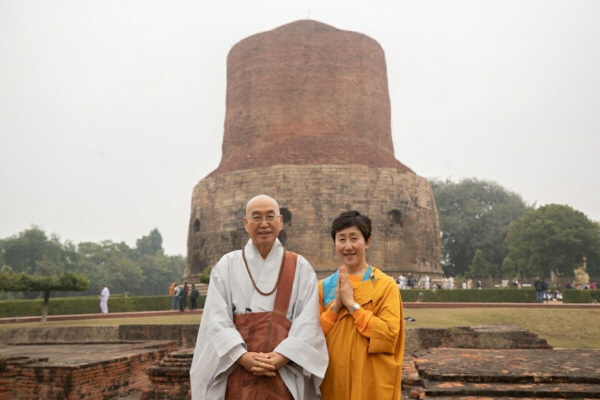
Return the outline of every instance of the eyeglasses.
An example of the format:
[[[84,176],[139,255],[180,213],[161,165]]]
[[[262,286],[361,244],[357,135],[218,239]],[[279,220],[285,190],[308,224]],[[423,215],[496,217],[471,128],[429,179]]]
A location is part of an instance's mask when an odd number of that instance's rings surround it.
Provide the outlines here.
[[[265,216],[264,217],[259,215],[254,215],[248,218],[251,221],[255,223],[262,223],[263,220],[267,222],[268,223],[274,222],[279,216],[274,214],[269,214]]]

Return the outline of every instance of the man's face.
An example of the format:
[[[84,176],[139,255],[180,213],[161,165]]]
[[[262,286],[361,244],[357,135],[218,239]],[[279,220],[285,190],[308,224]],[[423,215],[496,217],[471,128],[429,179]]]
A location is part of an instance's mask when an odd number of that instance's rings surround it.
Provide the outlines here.
[[[245,229],[254,243],[257,247],[272,246],[277,238],[283,226],[283,220],[276,203],[270,198],[265,196],[253,199],[248,205],[246,215],[244,218]]]

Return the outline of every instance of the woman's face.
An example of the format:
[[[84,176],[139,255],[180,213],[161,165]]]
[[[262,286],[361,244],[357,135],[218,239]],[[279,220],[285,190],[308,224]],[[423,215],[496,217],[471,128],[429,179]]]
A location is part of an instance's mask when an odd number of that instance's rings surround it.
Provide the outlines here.
[[[348,228],[338,231],[335,236],[336,253],[341,261],[351,272],[360,270],[363,265],[366,264],[366,251],[369,246],[371,238],[366,242],[361,232],[356,226],[353,226]]]

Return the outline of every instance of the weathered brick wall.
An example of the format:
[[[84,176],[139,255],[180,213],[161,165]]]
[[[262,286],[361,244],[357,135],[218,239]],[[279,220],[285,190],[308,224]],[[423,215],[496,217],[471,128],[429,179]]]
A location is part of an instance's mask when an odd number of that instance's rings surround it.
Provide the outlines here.
[[[13,343],[41,343],[72,342],[117,341],[118,337],[119,326],[82,326],[80,327],[55,327],[49,328],[45,327],[35,328],[8,328],[0,330],[0,344]]]
[[[452,340],[454,348],[504,349],[547,349],[552,348],[546,340],[529,331],[516,326],[506,325],[481,325],[472,327],[459,327],[451,329]]]
[[[301,20],[244,39],[231,48],[227,61],[227,95],[222,158],[218,168],[212,174],[284,164],[309,165],[331,164],[340,165],[359,164],[374,167],[387,167],[408,170],[395,156],[391,133],[390,106],[384,53],[380,45],[370,37],[359,33],[341,30],[316,21]]]
[[[405,332],[406,341],[405,346],[408,351],[440,347],[459,348],[550,348],[545,339],[539,338],[536,334],[516,326],[500,325],[482,325],[473,327],[441,328],[407,328]],[[137,341],[141,342],[155,340],[167,340],[172,341],[180,348],[193,348],[196,342],[199,325],[121,325],[114,336],[104,336],[102,330],[97,331],[96,341],[102,340],[115,342],[122,341]],[[5,329],[0,332],[14,333],[34,327],[24,329]],[[53,337],[52,334],[43,331],[43,337]],[[74,332],[81,327],[69,328]],[[28,343],[39,343],[43,341],[35,340]],[[50,331],[56,328],[45,328]],[[56,337],[66,336],[63,334]]]
[[[172,340],[181,348],[190,348],[195,346],[197,334],[199,329],[199,325],[121,325],[119,328],[119,340],[145,341],[154,340]]]
[[[417,328],[413,329],[405,329],[405,354],[410,354],[412,351],[417,350],[441,347],[453,347],[453,342],[452,335],[449,329],[421,328]]]
[[[277,199],[284,215],[284,227],[280,236],[286,248],[302,254],[318,272],[333,271],[339,264],[330,234],[331,221],[340,213],[350,209],[356,209],[369,216],[373,222],[373,239],[367,254],[368,263],[395,275],[400,271],[418,274],[427,273],[431,276],[441,276],[439,224],[432,191],[427,181],[411,172],[403,172],[390,168],[372,168],[360,165],[349,166],[321,165],[313,166],[279,165],[267,168],[229,172],[205,178],[194,187],[188,238],[188,266],[184,278],[193,282],[205,267],[214,265],[225,253],[242,247],[248,239],[243,224],[246,202],[254,195],[264,193]]]
[[[0,344],[66,343],[65,342],[77,343],[102,342],[106,343],[127,341],[144,342],[158,340],[167,340],[172,341],[182,348],[194,347],[199,325],[187,325],[131,325],[109,326],[69,327],[25,328],[7,328],[0,330]]]
[[[145,370],[156,363],[175,347],[171,344],[148,346],[147,351],[138,351],[132,354],[126,354],[118,358],[89,363],[82,360],[81,364],[60,365],[47,363],[47,359],[23,358],[18,359],[10,358],[0,358],[0,400],[31,400],[35,399],[46,400],[100,400],[121,396],[125,396],[133,392],[140,391],[149,386],[150,382]]]

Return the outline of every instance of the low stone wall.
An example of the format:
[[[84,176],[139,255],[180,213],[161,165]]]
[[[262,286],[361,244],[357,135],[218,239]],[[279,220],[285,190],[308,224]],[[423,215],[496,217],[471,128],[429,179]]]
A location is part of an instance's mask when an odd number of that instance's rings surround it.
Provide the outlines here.
[[[507,325],[481,325],[472,327],[458,327],[446,329],[422,328],[410,329],[406,329],[405,354],[418,350],[434,348],[459,348],[482,349],[552,349],[545,339],[539,338],[536,334],[517,326]]]
[[[20,328],[0,329],[0,344],[7,344],[11,343],[15,344],[28,343],[77,342],[119,341],[119,326],[92,326],[84,327],[60,327]]]
[[[177,343],[180,348],[191,348],[195,347],[196,340],[199,328],[199,325],[123,325],[119,326],[118,334],[119,340],[133,340],[137,341],[160,340],[171,340]]]
[[[18,328],[0,330],[0,343],[30,343],[71,341],[76,342],[104,341],[108,342],[164,340],[174,341],[179,348],[191,348],[195,347],[199,325],[122,325],[111,327],[75,327],[53,328]],[[407,328],[405,335],[405,351],[409,352],[420,349],[439,348],[471,348],[500,349],[551,348],[545,340],[539,338],[536,334],[516,326],[502,325],[479,325],[481,326],[435,329],[437,328]]]
[[[452,341],[452,346],[438,346],[442,347],[467,348],[478,349],[552,349],[545,339],[539,337],[533,333],[517,326],[505,325],[480,325],[472,327],[460,327],[451,329]]]

